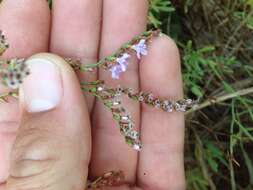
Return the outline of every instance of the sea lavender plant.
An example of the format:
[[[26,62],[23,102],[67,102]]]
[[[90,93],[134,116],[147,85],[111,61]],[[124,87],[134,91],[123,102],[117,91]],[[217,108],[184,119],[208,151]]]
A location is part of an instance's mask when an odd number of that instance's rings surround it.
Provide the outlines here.
[[[134,149],[140,151],[142,146],[139,137],[139,133],[135,130],[134,123],[129,112],[124,108],[121,101],[124,95],[134,101],[146,104],[166,112],[178,111],[179,112],[184,112],[195,105],[196,101],[189,99],[174,101],[162,98],[156,97],[151,93],[147,92],[135,92],[129,87],[123,87],[119,86],[115,88],[107,87],[103,80],[96,80],[98,81],[85,82],[81,82],[81,87],[84,92],[88,92],[102,102],[110,111],[119,129],[127,144]],[[128,64],[128,60],[130,57],[130,53],[135,53],[139,61],[144,56],[148,54],[148,43],[150,43],[152,38],[157,37],[161,35],[160,31],[156,30],[157,31],[148,31],[133,39],[129,42],[123,45],[118,51],[94,64],[90,64],[82,66],[81,61],[77,59],[65,58],[66,61],[71,65],[73,69],[88,72],[92,71],[96,68],[102,68],[111,72],[112,79],[119,79],[121,73],[127,71]],[[25,59],[20,59],[15,58],[8,60],[0,60],[0,76],[4,85],[10,88],[10,92],[6,93],[0,94],[0,102],[6,102],[9,95],[18,99],[18,89],[26,76],[30,74],[30,72]],[[111,186],[120,185],[124,180],[124,175],[122,171],[112,171],[104,174],[103,176],[99,177],[94,181],[87,184],[87,188],[102,188],[106,186]],[[0,30],[0,56],[4,53],[9,46],[5,37]]]
[[[98,81],[82,82],[81,85],[82,90],[91,94],[103,103],[110,111],[122,135],[129,146],[136,150],[141,150],[141,143],[139,137],[139,133],[135,130],[134,123],[129,112],[124,108],[121,102],[124,95],[134,101],[146,104],[166,112],[170,112],[174,111],[183,112],[195,105],[196,101],[189,99],[174,101],[167,99],[156,97],[151,93],[147,92],[135,92],[129,87],[123,87],[119,86],[116,88],[107,87],[103,80],[96,80]],[[139,59],[148,54],[148,45],[151,41],[152,38],[159,37],[161,34],[159,30],[148,31],[141,34],[141,35],[134,38],[129,42],[125,44],[117,51],[114,54],[107,57],[94,64],[90,64],[81,66],[81,61],[77,59],[76,60],[68,58],[64,58],[75,70],[79,70],[85,72],[93,71],[96,68],[102,68],[111,72],[112,79],[119,79],[122,72],[127,72],[128,60],[130,57],[130,53],[134,53],[138,59]],[[2,60],[0,63],[1,65],[0,72],[3,83],[12,90],[10,93],[0,95],[0,100],[5,101],[7,96],[18,97],[17,90],[25,77],[30,74],[29,69],[26,64],[25,59],[18,59],[14,58],[9,60]],[[0,31],[0,55],[2,55],[8,47],[8,44],[4,35]]]

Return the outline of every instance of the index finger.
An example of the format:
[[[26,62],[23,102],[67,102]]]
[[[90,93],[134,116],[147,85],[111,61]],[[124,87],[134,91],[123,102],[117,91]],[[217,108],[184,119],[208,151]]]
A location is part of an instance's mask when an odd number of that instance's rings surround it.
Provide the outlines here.
[[[99,41],[100,39],[100,34],[102,7],[102,0],[72,0],[71,2],[68,0],[53,0],[52,17],[52,26],[51,41],[50,48],[51,52],[59,54],[62,56],[72,58],[76,58],[81,59],[82,64],[87,64],[96,63],[97,61]],[[79,73],[79,79],[83,81],[93,81],[97,79],[97,74],[95,71],[90,73]],[[93,106],[94,97],[88,94],[85,94],[87,101],[90,112]]]

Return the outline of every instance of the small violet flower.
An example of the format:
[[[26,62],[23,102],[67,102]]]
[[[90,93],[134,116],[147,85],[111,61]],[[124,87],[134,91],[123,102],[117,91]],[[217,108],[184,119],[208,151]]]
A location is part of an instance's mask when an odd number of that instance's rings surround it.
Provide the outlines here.
[[[122,71],[123,73],[121,66],[117,64],[115,65],[110,69],[111,73],[113,79],[119,79],[119,75]]]
[[[119,74],[126,71],[128,63],[127,60],[130,56],[129,54],[125,53],[120,57],[116,59],[116,61],[117,63],[113,66],[112,66],[110,70],[112,75],[112,78],[115,79],[119,79]]]
[[[147,55],[148,51],[147,50],[146,40],[145,39],[141,39],[138,44],[133,45],[132,48],[133,49],[136,51],[138,59],[141,59],[141,55]]]
[[[125,72],[127,68],[128,63],[127,60],[130,56],[130,55],[126,53],[125,52],[122,56],[116,59],[117,63],[121,66],[122,71]]]

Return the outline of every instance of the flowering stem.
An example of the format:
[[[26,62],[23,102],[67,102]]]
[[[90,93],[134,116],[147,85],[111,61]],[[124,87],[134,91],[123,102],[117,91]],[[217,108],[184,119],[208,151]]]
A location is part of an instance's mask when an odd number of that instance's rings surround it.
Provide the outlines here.
[[[186,112],[186,116],[187,115],[198,110],[200,110],[214,104],[216,104],[227,100],[241,96],[247,95],[253,93],[253,87],[248,88],[244,89],[228,94],[224,95],[207,100],[199,105],[197,105],[191,109]]]
[[[130,41],[121,46],[121,48],[113,54],[100,60],[100,61],[94,64],[87,64],[83,66],[80,67],[80,70],[83,71],[91,71],[91,69],[102,67],[105,69],[108,69],[109,64],[113,64],[119,56],[125,52],[131,51],[132,49],[131,50],[132,45],[133,45],[137,42],[138,42],[143,39],[148,40],[150,40],[153,36],[157,36],[160,34],[160,30],[156,30],[152,31],[148,31],[144,32],[140,35],[134,38]]]
[[[150,93],[142,92],[133,93],[131,88],[124,88],[120,87],[116,88],[105,88],[104,81],[98,80],[90,82],[82,82],[81,85],[82,90],[89,93],[100,100],[111,112],[114,120],[116,121],[121,133],[124,137],[128,145],[135,149],[139,150],[141,146],[138,132],[134,130],[134,124],[130,116],[122,105],[120,97],[125,94],[130,99],[155,107],[167,112],[178,111],[184,112],[196,103],[190,99],[174,101],[166,100],[161,98],[155,97]],[[117,79],[121,72],[125,72],[128,64],[127,60],[130,56],[129,53],[134,51],[138,59],[147,54],[147,43],[150,42],[153,37],[157,37],[161,34],[159,30],[147,31],[127,42],[117,51],[113,54],[101,60],[94,64],[82,65],[81,60],[66,58],[65,59],[71,66],[74,70],[91,71],[96,68],[102,68],[106,70],[110,70],[112,73],[112,78]],[[0,65],[3,70],[2,77],[3,81],[9,88],[18,89],[26,76],[30,74],[29,69],[25,62],[25,59],[11,59],[7,61],[0,61]],[[0,55],[8,46],[4,36],[0,32]],[[0,101],[6,101],[6,97],[17,95],[17,94],[11,93],[0,95]]]

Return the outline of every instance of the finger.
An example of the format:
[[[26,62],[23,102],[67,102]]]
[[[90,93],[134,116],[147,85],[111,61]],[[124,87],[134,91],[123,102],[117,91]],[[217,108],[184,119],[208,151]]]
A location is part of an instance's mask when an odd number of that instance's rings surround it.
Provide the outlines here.
[[[78,80],[74,72],[64,60],[57,56],[50,54],[38,54],[28,59],[27,63],[31,71],[31,75],[26,78],[20,90],[20,107],[22,114],[21,122],[17,137],[12,150],[11,159],[10,175],[7,181],[7,190],[22,189],[55,190],[84,189],[88,173],[88,165],[90,157],[91,143],[90,124],[88,110],[81,91]],[[42,81],[40,74],[41,72],[45,73]]]
[[[48,43],[48,38],[50,22],[50,14],[48,6],[45,0],[37,0],[36,2],[32,0],[24,0],[20,1],[10,0],[4,0],[0,5],[0,29],[3,30],[10,45],[10,47],[4,55],[4,58],[17,57],[25,57],[37,52],[47,51]],[[3,188],[3,185],[1,186],[6,180],[8,175],[9,161],[9,156],[12,145],[16,135],[16,131],[18,127],[19,116],[18,105],[17,100],[13,98],[8,98],[8,103],[0,103],[0,163],[0,189]],[[3,93],[9,91],[0,84],[0,93]]]
[[[37,52],[45,51],[48,47],[48,41],[50,18],[50,14],[49,9],[47,3],[43,0],[39,0],[35,2],[31,0],[23,0],[19,1],[11,0],[4,0],[0,6],[0,27],[5,33],[8,39],[10,47],[4,55],[7,57],[26,57],[31,55]]]
[[[141,136],[143,148],[140,154],[138,170],[138,182],[141,187],[151,189],[184,189],[183,145],[184,143],[184,118],[182,113],[166,113],[143,105],[142,109]],[[141,87],[143,91],[151,91],[156,96],[174,100],[182,98],[182,86],[179,55],[177,47],[172,40],[165,36],[154,40],[153,41],[149,49],[149,53],[140,64],[140,69]]]
[[[102,6],[102,0],[73,0],[70,4],[69,0],[54,0],[53,3],[52,16],[52,23],[51,46],[51,51],[65,57],[77,58],[81,60],[83,64],[93,63],[97,63],[99,41],[100,35],[101,18]],[[96,72],[81,74],[79,72],[80,80],[83,81],[92,81],[96,80]],[[88,105],[91,110],[94,98],[86,94]]]
[[[92,157],[91,168],[91,173],[96,176],[113,169],[120,169],[124,171],[126,175],[126,179],[130,182],[135,182],[135,177],[137,162],[137,152],[128,147],[125,142],[118,129],[116,128],[111,115],[101,103],[97,102],[96,104],[94,121],[95,127],[93,131],[93,145],[94,149]],[[105,0],[103,10],[103,23],[100,52],[100,58],[107,56],[117,50],[120,46],[145,30],[148,5],[147,0],[125,0],[120,2],[115,0]],[[137,60],[134,55],[131,55],[127,71],[120,76],[120,80],[112,80],[110,73],[100,70],[99,73],[99,79],[105,80],[105,83],[109,86],[115,86],[119,85],[132,87],[135,91],[139,89],[139,73]],[[130,101],[124,101],[124,105],[130,112],[138,130],[140,122],[140,106]],[[112,145],[114,149],[109,149],[106,147],[111,147]]]

